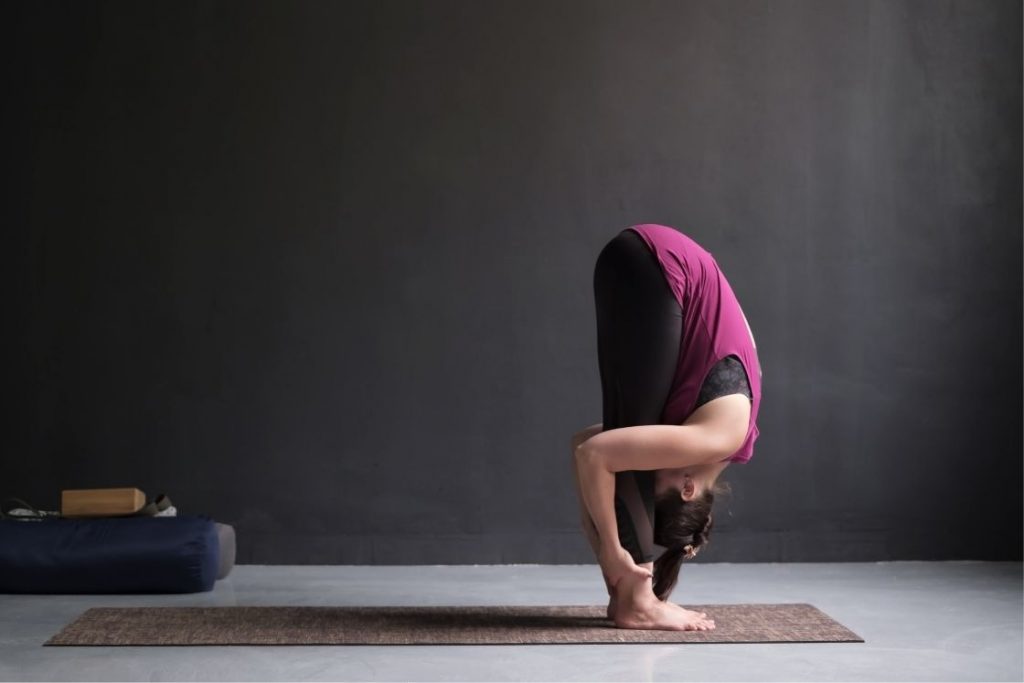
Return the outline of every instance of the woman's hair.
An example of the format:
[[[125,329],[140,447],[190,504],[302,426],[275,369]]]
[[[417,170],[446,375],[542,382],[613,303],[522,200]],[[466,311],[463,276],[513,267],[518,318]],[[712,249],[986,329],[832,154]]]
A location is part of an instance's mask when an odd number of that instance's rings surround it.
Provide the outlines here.
[[[653,591],[660,601],[665,601],[675,587],[683,560],[693,558],[701,548],[707,544],[713,524],[712,507],[716,495],[731,491],[727,484],[716,484],[689,501],[682,500],[679,488],[670,488],[655,499],[654,543],[667,548],[653,564]]]

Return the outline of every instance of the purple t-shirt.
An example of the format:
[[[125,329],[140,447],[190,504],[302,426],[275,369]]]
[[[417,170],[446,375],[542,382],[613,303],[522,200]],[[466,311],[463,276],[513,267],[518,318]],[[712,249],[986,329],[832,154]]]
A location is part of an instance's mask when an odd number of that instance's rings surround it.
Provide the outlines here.
[[[726,459],[732,463],[746,463],[752,456],[754,442],[760,433],[756,423],[761,399],[761,369],[752,332],[734,292],[711,254],[691,238],[671,227],[655,224],[640,224],[628,228],[639,234],[655,254],[673,293],[683,312],[684,319],[683,332],[675,375],[661,418],[663,424],[682,424],[694,410],[704,380],[711,368],[725,356],[735,354],[744,366],[752,396],[752,408],[746,437],[740,448]]]

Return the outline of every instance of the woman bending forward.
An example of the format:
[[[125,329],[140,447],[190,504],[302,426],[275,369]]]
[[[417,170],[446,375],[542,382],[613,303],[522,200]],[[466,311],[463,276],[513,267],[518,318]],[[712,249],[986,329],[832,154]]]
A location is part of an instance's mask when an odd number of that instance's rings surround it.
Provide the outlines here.
[[[584,531],[598,559],[610,598],[607,614],[619,628],[703,630],[714,629],[713,619],[668,601],[684,559],[691,559],[708,542],[715,494],[721,492],[716,478],[731,463],[747,463],[759,433],[756,423],[761,397],[761,369],[752,332],[735,295],[711,254],[686,235],[666,225],[644,224],[622,229],[601,251],[594,266],[594,289],[604,420],[572,436],[573,469]]]

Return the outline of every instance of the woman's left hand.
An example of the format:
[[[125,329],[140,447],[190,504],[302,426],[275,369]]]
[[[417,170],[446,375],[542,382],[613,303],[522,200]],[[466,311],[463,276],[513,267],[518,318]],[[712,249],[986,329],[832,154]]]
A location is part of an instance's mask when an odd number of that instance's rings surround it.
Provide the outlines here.
[[[642,578],[651,578],[653,575],[651,571],[636,564],[629,552],[620,545],[617,544],[606,549],[602,548],[599,558],[599,563],[607,584],[614,588],[622,578],[631,575]]]

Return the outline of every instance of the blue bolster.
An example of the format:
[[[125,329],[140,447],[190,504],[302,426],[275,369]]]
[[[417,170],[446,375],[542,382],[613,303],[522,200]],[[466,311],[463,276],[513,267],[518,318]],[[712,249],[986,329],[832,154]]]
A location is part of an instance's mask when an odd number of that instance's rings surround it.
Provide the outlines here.
[[[0,520],[0,593],[69,593],[92,594],[128,593],[184,593],[210,591],[214,586],[218,569],[219,541],[214,522],[206,516],[176,516],[85,519],[52,519],[40,521]]]

